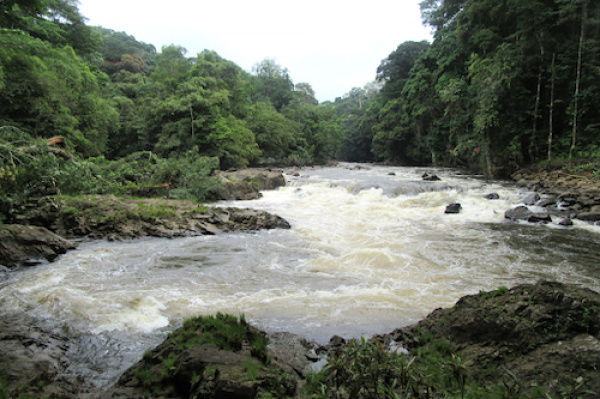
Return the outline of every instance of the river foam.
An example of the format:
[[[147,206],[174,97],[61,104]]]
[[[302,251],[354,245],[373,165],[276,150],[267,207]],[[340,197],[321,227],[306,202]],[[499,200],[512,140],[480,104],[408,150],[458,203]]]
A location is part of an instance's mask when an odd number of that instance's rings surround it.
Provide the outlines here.
[[[127,341],[131,352],[139,340],[143,352],[152,341],[148,336],[161,337],[185,318],[214,312],[242,313],[255,324],[269,331],[292,331],[323,343],[335,334],[350,337],[384,332],[414,323],[434,309],[453,305],[461,296],[495,288],[546,279],[578,284],[600,291],[600,278],[596,270],[600,260],[600,228],[580,223],[571,228],[504,222],[504,211],[522,203],[527,192],[502,182],[487,182],[478,177],[460,176],[453,171],[373,166],[369,169],[317,168],[300,171],[300,176],[287,175],[288,185],[276,191],[267,191],[261,200],[229,202],[220,205],[258,208],[280,215],[291,223],[292,229],[173,239],[142,239],[130,242],[88,242],[53,263],[13,272],[0,288],[0,306],[3,312],[24,312],[84,334],[101,334]],[[445,206],[454,202],[462,203],[463,211],[458,214],[444,214]],[[440,174],[441,182],[422,182],[420,175],[425,172]],[[500,200],[487,200],[482,197],[494,191],[500,195]]]

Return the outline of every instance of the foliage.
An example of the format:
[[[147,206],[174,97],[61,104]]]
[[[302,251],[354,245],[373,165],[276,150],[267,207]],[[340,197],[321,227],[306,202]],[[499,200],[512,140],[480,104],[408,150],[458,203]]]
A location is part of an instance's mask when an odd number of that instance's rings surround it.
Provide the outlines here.
[[[338,352],[333,354],[328,360],[328,364],[321,372],[308,376],[307,381],[306,394],[311,398],[436,398],[551,398],[543,389],[534,389],[529,393],[520,392],[519,382],[509,370],[503,372],[514,382],[493,384],[480,380],[481,373],[471,368],[469,363],[464,361],[446,340],[433,340],[431,335],[425,334],[418,338],[423,345],[412,355],[399,354],[390,350],[377,340],[352,340]]]
[[[367,139],[369,133],[360,131],[359,126],[368,126],[372,137],[372,150],[377,157],[388,162],[408,164],[429,163],[472,168],[490,175],[508,175],[516,168],[548,158],[574,157],[583,152],[597,159],[597,147],[600,112],[594,105],[600,96],[598,60],[600,55],[600,3],[586,0],[529,0],[520,2],[483,0],[423,0],[421,4],[423,21],[434,29],[435,39],[430,45],[424,42],[404,42],[384,60],[377,70],[377,77],[383,86],[373,108],[378,114],[358,114],[340,101],[338,107],[350,130],[347,143],[366,143],[355,139],[359,135]],[[350,145],[344,154],[352,154]]]

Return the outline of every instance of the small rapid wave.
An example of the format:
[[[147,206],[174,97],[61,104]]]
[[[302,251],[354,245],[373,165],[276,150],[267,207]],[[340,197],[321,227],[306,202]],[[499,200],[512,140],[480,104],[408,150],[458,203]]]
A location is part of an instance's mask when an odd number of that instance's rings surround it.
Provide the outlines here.
[[[568,229],[551,226],[504,223],[504,211],[522,203],[527,192],[501,182],[485,182],[481,178],[458,175],[454,171],[372,166],[356,170],[342,167],[300,170],[300,176],[287,175],[288,186],[263,193],[261,200],[228,202],[222,206],[252,207],[280,215],[291,223],[292,229],[173,239],[142,239],[130,242],[95,242],[83,244],[54,263],[13,272],[0,285],[0,308],[2,312],[23,312],[61,328],[67,328],[85,344],[94,345],[97,358],[87,359],[79,372],[100,375],[104,382],[111,378],[104,367],[117,367],[109,358],[119,358],[122,369],[187,317],[218,312],[244,313],[251,322],[269,331],[291,331],[322,343],[335,334],[350,337],[384,332],[414,323],[438,307],[450,306],[463,295],[544,279],[573,283],[600,290],[597,266],[600,262],[600,228],[580,223]],[[443,214],[446,204],[460,202],[464,211],[451,215]],[[441,182],[423,182],[420,176],[425,172],[439,174]],[[493,191],[501,198],[491,201],[483,197]],[[118,341],[127,344],[127,350],[119,349]]]

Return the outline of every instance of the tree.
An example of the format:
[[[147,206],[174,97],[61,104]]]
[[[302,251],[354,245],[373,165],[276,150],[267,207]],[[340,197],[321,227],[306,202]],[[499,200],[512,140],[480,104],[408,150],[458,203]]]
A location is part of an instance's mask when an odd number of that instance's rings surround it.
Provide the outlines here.
[[[252,66],[254,77],[252,80],[254,89],[253,96],[253,102],[269,102],[274,106],[277,111],[281,111],[283,107],[289,104],[293,97],[294,85],[289,75],[287,68],[283,68],[273,59],[268,58]]]

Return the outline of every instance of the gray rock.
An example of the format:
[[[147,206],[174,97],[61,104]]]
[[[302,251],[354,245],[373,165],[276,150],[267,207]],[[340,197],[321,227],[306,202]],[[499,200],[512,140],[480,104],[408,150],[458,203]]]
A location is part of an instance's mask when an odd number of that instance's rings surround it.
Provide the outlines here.
[[[430,175],[426,173],[423,175],[422,176],[422,180],[427,181],[440,181],[441,179],[436,175]]]
[[[525,206],[519,206],[517,207],[512,209],[505,212],[505,218],[513,220],[526,220],[533,215],[533,212],[529,210],[530,209]]]
[[[577,214],[577,218],[581,220],[588,221],[600,221],[600,212],[581,212]]]
[[[553,206],[556,204],[556,200],[554,197],[550,197],[548,198],[542,199],[538,204],[538,206],[543,207]]]
[[[573,224],[572,220],[569,218],[562,218],[558,223],[558,225],[563,226],[572,226]]]
[[[16,225],[2,225],[0,228],[0,264],[9,267],[19,265],[31,266],[39,263],[39,261],[54,261],[59,255],[67,252],[67,250],[76,248],[74,244],[55,234],[43,227],[36,226]]]
[[[285,179],[281,171],[274,171],[266,169],[242,169],[223,172],[218,172],[217,175],[221,180],[223,184],[223,189],[218,192],[215,196],[214,200],[249,200],[261,198],[260,190],[271,190],[285,186]]]
[[[450,204],[446,207],[445,212],[447,214],[455,214],[460,213],[460,212],[462,209],[462,207],[460,203],[453,203],[451,204]]]
[[[538,200],[539,202],[540,198],[539,194],[535,193],[532,193],[525,197],[524,201],[522,202],[526,205],[535,205]]]
[[[483,197],[486,199],[491,200],[498,200],[500,198],[499,194],[495,193],[491,193]]]
[[[548,223],[552,221],[551,216],[546,213],[535,213],[531,211],[525,206],[519,206],[515,208],[505,212],[505,218],[512,220],[524,220],[531,223]]]

